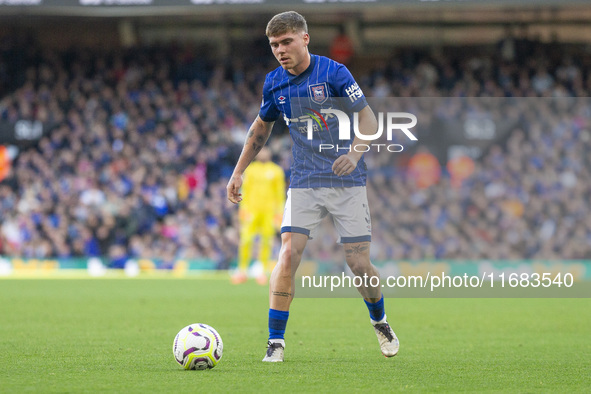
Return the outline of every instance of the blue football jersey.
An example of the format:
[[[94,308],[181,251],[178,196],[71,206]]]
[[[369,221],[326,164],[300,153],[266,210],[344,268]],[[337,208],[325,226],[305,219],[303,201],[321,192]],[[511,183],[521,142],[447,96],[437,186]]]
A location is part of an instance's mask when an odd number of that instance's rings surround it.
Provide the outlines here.
[[[323,56],[311,55],[311,65],[300,75],[295,76],[280,67],[267,74],[263,90],[263,99],[259,115],[262,120],[268,122],[276,121],[282,115],[288,126],[293,142],[293,160],[290,183],[290,188],[344,187],[364,186],[366,179],[366,166],[363,158],[359,161],[355,170],[349,175],[338,177],[332,171],[333,162],[341,155],[348,153],[354,137],[352,112],[357,112],[367,106],[367,101],[360,88],[347,68],[343,65]],[[321,109],[337,109],[349,114],[351,129],[349,140],[339,140],[339,125],[337,117],[321,113]],[[312,134],[308,133],[310,124],[313,130]]]

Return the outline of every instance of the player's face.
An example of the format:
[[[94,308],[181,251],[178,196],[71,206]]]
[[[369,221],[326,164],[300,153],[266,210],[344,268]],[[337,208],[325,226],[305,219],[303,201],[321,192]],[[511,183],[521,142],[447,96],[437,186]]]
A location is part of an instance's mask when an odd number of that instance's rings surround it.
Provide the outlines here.
[[[298,75],[307,69],[310,63],[310,59],[307,47],[309,43],[309,35],[304,32],[289,32],[278,36],[269,38],[269,42],[274,55],[282,67],[293,74]]]

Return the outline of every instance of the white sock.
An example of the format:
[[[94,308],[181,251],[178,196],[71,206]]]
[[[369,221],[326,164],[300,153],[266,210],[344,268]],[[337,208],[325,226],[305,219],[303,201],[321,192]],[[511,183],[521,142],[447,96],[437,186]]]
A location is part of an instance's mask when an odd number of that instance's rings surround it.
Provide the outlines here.
[[[272,343],[280,343],[285,349],[285,340],[283,339],[278,338],[274,339],[269,339],[269,342]]]
[[[384,317],[381,320],[377,321],[376,321],[370,318],[371,323],[375,326],[377,324],[382,324],[387,322],[387,317],[384,313]]]

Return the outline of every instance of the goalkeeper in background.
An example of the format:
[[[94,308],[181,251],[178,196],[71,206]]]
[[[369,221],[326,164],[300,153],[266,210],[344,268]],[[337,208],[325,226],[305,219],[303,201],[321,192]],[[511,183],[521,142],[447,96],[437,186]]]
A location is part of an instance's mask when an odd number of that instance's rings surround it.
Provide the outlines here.
[[[238,270],[232,277],[232,283],[237,284],[244,283],[247,279],[247,270],[251,260],[254,239],[259,235],[259,247],[258,260],[262,263],[263,271],[257,278],[257,282],[262,285],[266,285],[274,237],[281,224],[286,195],[285,184],[285,175],[283,169],[278,165],[271,161],[271,152],[267,147],[263,147],[256,157],[255,161],[245,171],[241,190],[244,197],[239,209],[240,231],[240,241],[238,259]]]

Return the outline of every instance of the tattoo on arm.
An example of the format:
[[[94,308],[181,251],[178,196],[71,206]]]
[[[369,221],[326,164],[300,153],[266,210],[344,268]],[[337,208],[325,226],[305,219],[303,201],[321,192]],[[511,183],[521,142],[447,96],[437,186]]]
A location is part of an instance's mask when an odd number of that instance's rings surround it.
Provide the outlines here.
[[[255,142],[252,143],[252,146],[256,153],[258,153],[262,148],[264,146],[265,140],[263,136],[257,135],[255,138]]]
[[[276,296],[287,297],[291,297],[292,294],[288,292],[280,292],[274,291],[273,290],[272,295]]]
[[[345,251],[347,257],[349,257],[353,255],[362,254],[370,248],[367,244],[362,244],[355,246],[346,248]]]

